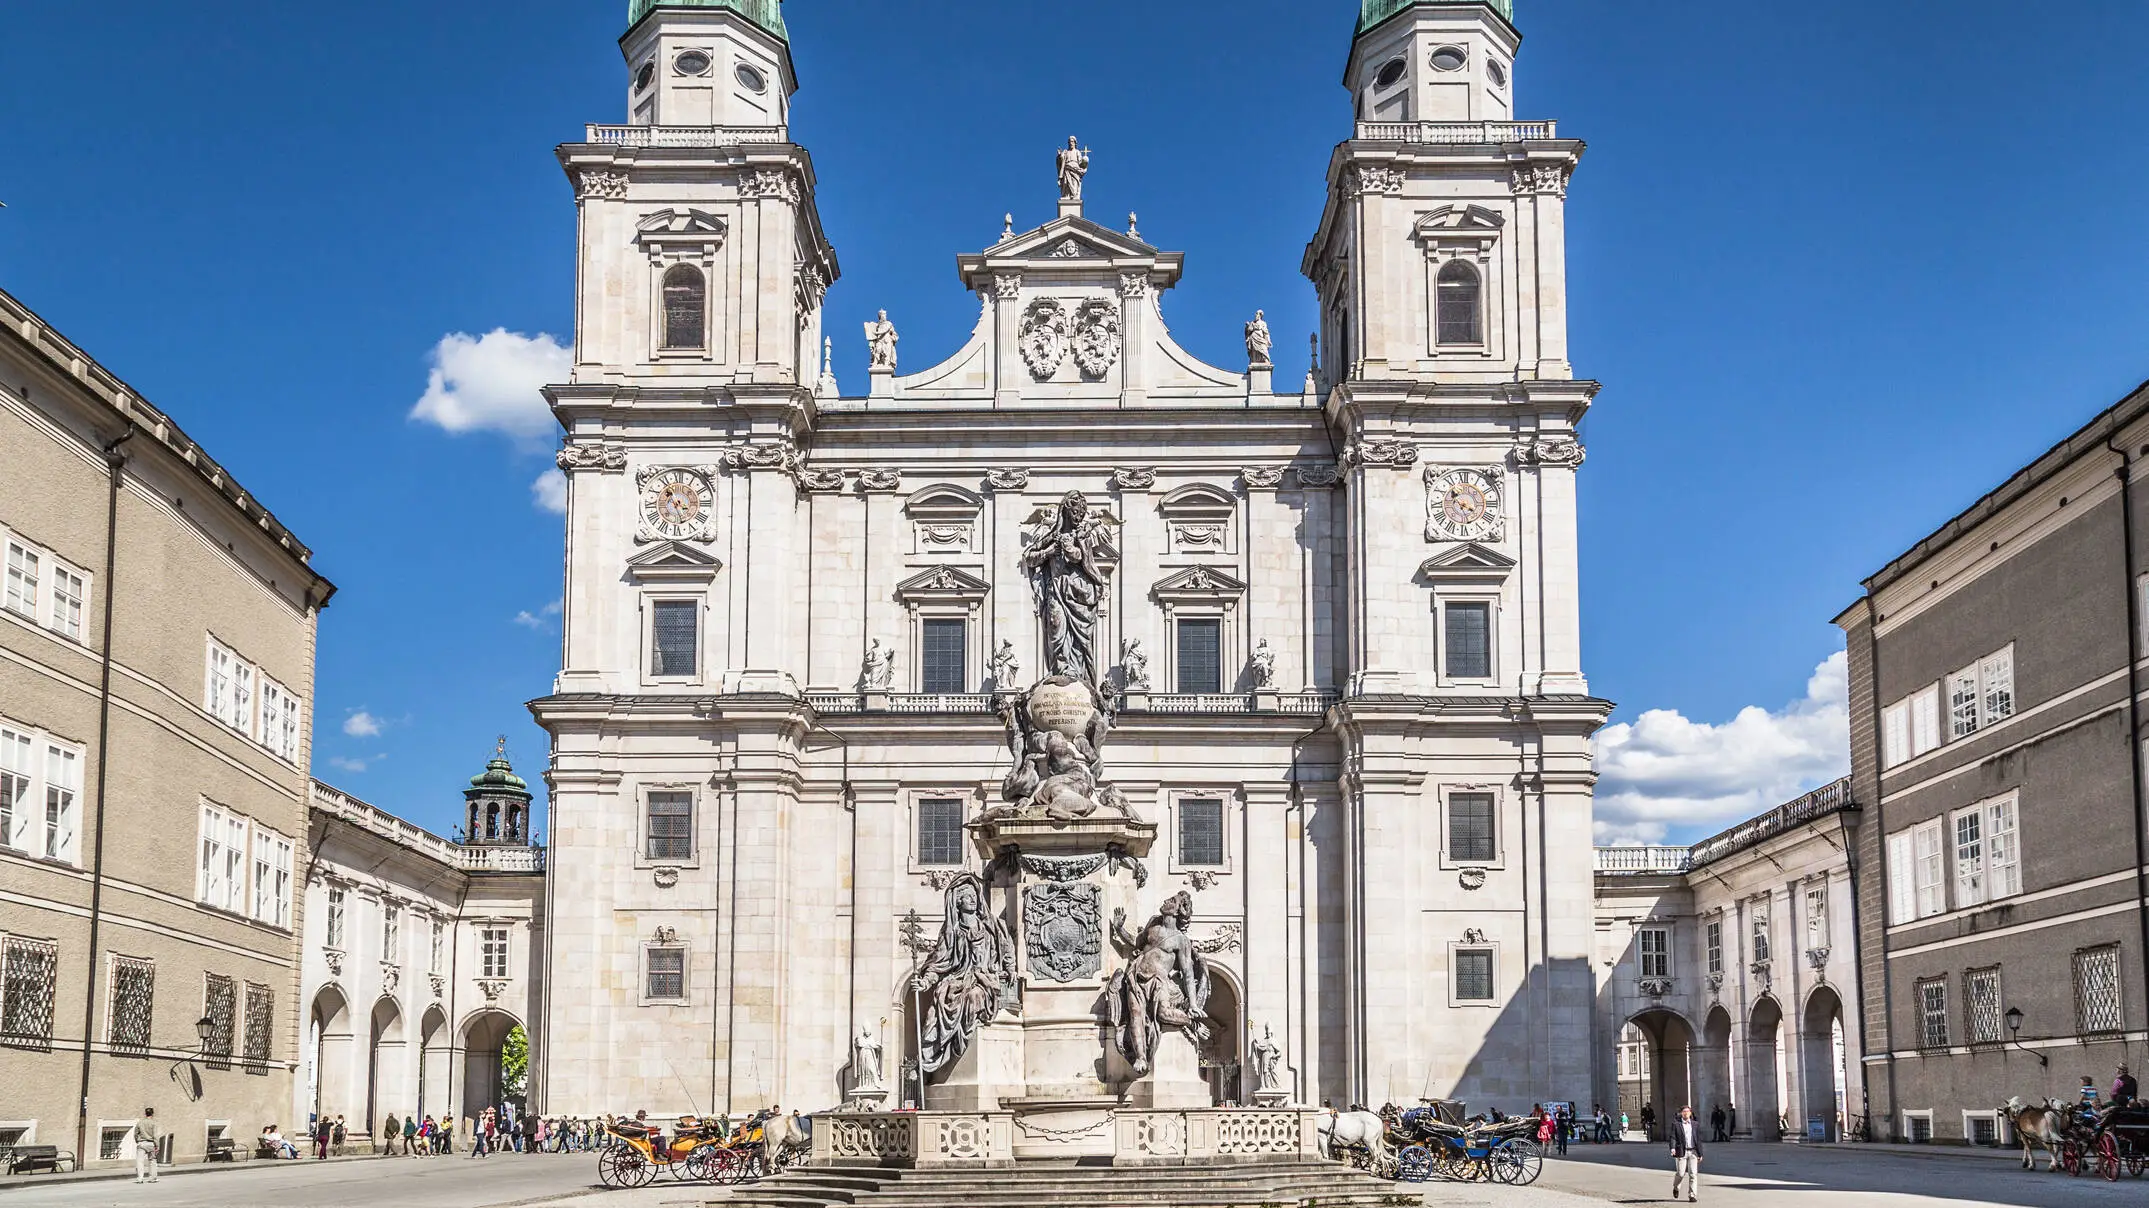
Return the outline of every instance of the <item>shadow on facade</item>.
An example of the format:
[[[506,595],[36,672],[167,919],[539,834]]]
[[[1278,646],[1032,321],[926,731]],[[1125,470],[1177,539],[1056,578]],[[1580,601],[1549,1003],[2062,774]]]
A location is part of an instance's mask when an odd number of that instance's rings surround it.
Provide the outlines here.
[[[1450,1097],[1465,1101],[1473,1113],[1495,1106],[1512,1113],[1546,1102],[1572,1102],[1583,1112],[1590,1106],[1590,1033],[1591,971],[1586,958],[1567,958],[1541,962],[1530,969],[1521,986],[1499,1010],[1479,1047],[1454,1077]],[[1421,1077],[1418,1088],[1397,1088],[1391,1075],[1385,1085],[1371,1088],[1379,1098],[1403,1104],[1422,1098],[1441,1097],[1441,1062],[1435,1053],[1430,1076]],[[1438,1011],[1458,1010],[1443,1003]]]

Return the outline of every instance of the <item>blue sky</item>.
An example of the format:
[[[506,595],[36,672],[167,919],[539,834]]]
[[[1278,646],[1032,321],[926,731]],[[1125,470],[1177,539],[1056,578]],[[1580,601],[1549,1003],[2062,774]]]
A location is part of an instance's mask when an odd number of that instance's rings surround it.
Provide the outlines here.
[[[1586,651],[1594,689],[1622,706],[1604,749],[1606,837],[1690,839],[1841,767],[1840,637],[1828,623],[1870,572],[2149,374],[2144,109],[2138,51],[2149,39],[2149,7],[2112,0],[2033,8],[1982,0],[1778,5],[1519,0],[1518,108],[1590,143],[1568,207],[1575,363],[1606,386],[1588,426],[1582,490]],[[590,121],[623,121],[622,0],[339,4],[113,4],[16,6],[0,46],[0,107],[14,133],[0,182],[0,282],[178,418],[309,543],[342,592],[323,616],[314,761],[324,779],[443,831],[499,732],[534,781],[545,747],[522,702],[547,691],[557,663],[560,523],[533,495],[552,437],[501,420],[516,404],[485,396],[489,365],[442,342],[455,333],[569,334],[574,210],[551,150]],[[1262,306],[1278,334],[1281,382],[1299,374],[1313,297],[1296,266],[1322,206],[1322,169],[1350,114],[1339,80],[1357,0],[1083,4],[794,0],[786,8],[802,82],[792,132],[816,157],[823,215],[846,272],[829,296],[831,331],[889,308],[918,364],[957,346],[975,317],[952,258],[991,243],[1007,210],[1026,228],[1052,216],[1051,148],[1072,131],[1093,147],[1092,213],[1139,212],[1145,237],[1188,254],[1186,281],[1166,300],[1176,335],[1200,356],[1232,364],[1245,315]],[[441,365],[464,406],[427,412],[477,421],[460,434],[411,414]],[[863,381],[863,348],[838,343],[847,388]]]

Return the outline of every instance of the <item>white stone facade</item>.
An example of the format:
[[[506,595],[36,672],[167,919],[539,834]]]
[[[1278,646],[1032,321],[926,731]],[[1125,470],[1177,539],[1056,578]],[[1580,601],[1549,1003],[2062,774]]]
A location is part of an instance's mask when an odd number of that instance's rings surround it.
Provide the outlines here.
[[[1607,847],[1598,852],[1597,894],[1598,1054],[1593,1099],[1640,1128],[1640,1108],[1650,1104],[1661,1122],[1689,1103],[1705,1123],[1719,1106],[1734,1112],[1735,1135],[1762,1140],[1841,1140],[1865,1114],[1858,1009],[1857,921],[1848,849],[1858,813],[1847,780],[1836,782],[1690,848]],[[1640,1067],[1615,1068],[1614,1047],[1629,1024],[1640,1033]]]
[[[1095,639],[1108,683],[1125,694],[1104,760],[1137,813],[1160,825],[1141,904],[1194,890],[1195,932],[1218,971],[1207,1062],[1218,1099],[1252,1098],[1237,1068],[1264,1029],[1275,1036],[1291,1101],[1379,1102],[1445,1094],[1511,1110],[1588,1093],[1592,1068],[1590,736],[1607,715],[1582,676],[1576,579],[1576,426],[1597,389],[1567,365],[1562,209],[1581,143],[1554,138],[1550,122],[1363,122],[1329,165],[1324,212],[1303,264],[1322,300],[1321,371],[1278,394],[1260,330],[1243,369],[1204,365],[1174,342],[1158,305],[1184,258],[1087,219],[1076,188],[1053,221],[956,260],[981,309],[970,340],[937,363],[852,314],[829,337],[879,341],[867,390],[846,398],[825,368],[822,299],[839,268],[819,221],[812,161],[785,128],[667,124],[665,80],[687,68],[788,91],[789,45],[731,4],[651,11],[625,40],[631,81],[653,66],[650,100],[558,152],[579,200],[575,373],[547,392],[567,435],[558,463],[569,473],[564,661],[554,694],[531,705],[553,740],[545,1002],[533,1098],[548,1113],[825,1108],[852,1092],[851,1041],[863,1026],[886,1046],[889,1084],[909,1050],[907,915],[931,941],[949,875],[981,866],[976,845],[935,851],[937,826],[995,805],[1010,756],[992,696],[1043,673],[1039,618],[1020,552],[1038,517],[1076,490],[1111,517],[1116,551]],[[1517,35],[1488,5],[1418,4],[1367,31],[1351,59],[1352,90],[1373,89],[1390,62],[1453,47],[1504,72]]]
[[[285,1132],[296,1139],[314,1113],[345,1117],[351,1145],[380,1145],[379,1129],[386,1116],[452,1119],[459,1122],[500,1099],[499,1051],[509,1029],[533,1024],[542,995],[543,852],[531,847],[452,843],[338,790],[315,782],[301,951],[302,1063]]]

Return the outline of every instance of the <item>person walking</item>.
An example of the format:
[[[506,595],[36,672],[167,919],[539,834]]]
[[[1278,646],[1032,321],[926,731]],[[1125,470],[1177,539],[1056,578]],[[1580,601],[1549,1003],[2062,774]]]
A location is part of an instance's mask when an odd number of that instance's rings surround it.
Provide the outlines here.
[[[1671,1198],[1675,1201],[1681,1198],[1682,1183],[1686,1189],[1685,1199],[1689,1202],[1696,1202],[1698,1194],[1699,1168],[1703,1158],[1704,1143],[1699,1125],[1694,1118],[1691,1106],[1681,1108],[1679,1117],[1668,1129],[1670,1150],[1674,1165],[1674,1175]]]
[[[135,1152],[135,1184],[159,1182],[158,1169],[158,1158],[160,1135],[154,1117],[154,1108],[146,1106],[142,1110],[142,1116],[134,1125],[133,1136]]]
[[[1571,1135],[1575,1129],[1572,1105],[1563,1105],[1558,1109],[1555,1134],[1556,1142],[1556,1152],[1558,1156],[1567,1156]]]
[[[419,1156],[418,1140],[420,1127],[415,1114],[406,1117],[403,1124],[403,1156],[412,1157]]]
[[[401,1132],[401,1121],[392,1111],[386,1117],[383,1123],[383,1147],[382,1152],[384,1156],[395,1156]]]
[[[339,1114],[335,1117],[331,1133],[331,1153],[341,1154],[346,1146],[348,1138],[347,1126],[343,1115]]]
[[[328,1156],[332,1133],[332,1122],[326,1115],[317,1118],[313,1126],[313,1138],[317,1160],[325,1160]]]
[[[1725,1129],[1726,1119],[1723,1107],[1720,1103],[1714,1107],[1711,1114],[1712,1142],[1723,1142],[1727,1140]]]

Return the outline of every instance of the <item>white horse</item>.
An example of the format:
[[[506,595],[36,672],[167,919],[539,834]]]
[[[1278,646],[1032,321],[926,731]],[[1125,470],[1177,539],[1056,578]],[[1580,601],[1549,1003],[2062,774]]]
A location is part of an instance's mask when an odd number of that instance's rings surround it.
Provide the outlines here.
[[[1338,1151],[1339,1147],[1364,1150],[1371,1157],[1372,1167],[1376,1172],[1390,1167],[1392,1159],[1387,1146],[1385,1124],[1379,1115],[1370,1111],[1336,1111],[1332,1109],[1317,1122],[1317,1134],[1324,1154],[1332,1160],[1346,1160]]]

